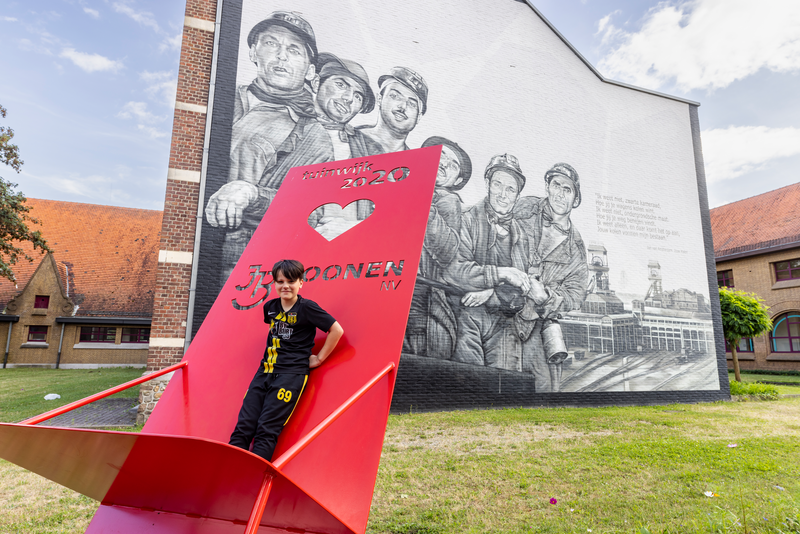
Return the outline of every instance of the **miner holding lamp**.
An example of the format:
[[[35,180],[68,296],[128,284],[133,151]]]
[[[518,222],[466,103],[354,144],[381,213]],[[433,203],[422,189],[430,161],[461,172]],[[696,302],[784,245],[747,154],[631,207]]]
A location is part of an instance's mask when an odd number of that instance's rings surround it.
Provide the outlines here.
[[[279,296],[264,303],[264,322],[269,324],[265,354],[247,390],[239,414],[237,423],[229,441],[231,445],[247,450],[253,441],[253,453],[271,462],[278,437],[290,418],[306,386],[310,369],[320,366],[333,351],[345,331],[334,318],[313,301],[303,298],[298,293],[303,284],[304,266],[296,260],[281,260],[274,265],[272,272],[275,289]],[[317,355],[312,353],[317,328],[329,334]]]
[[[566,312],[579,309],[585,300],[588,275],[585,244],[570,217],[571,212],[581,204],[580,180],[577,171],[565,162],[553,165],[544,175],[547,197],[521,197],[514,210],[515,218],[530,237],[530,268],[531,290],[526,296],[525,305],[517,316],[518,333],[523,342],[523,371],[534,373],[536,392],[558,392],[560,388],[562,362],[567,358],[567,349],[558,319]]]

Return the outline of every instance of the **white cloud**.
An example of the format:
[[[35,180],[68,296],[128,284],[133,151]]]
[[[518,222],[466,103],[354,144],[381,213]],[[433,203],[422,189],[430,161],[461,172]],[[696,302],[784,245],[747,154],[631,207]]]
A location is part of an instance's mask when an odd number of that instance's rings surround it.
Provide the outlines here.
[[[119,2],[114,2],[113,7],[115,11],[127,16],[141,25],[148,27],[158,32],[160,28],[153,14],[145,11],[136,11],[126,4]]]
[[[17,22],[18,20],[18,19],[13,17],[3,16],[4,17],[0,17],[0,20],[8,22]]]
[[[76,66],[89,73],[97,71],[110,71],[115,72],[123,67],[122,62],[109,59],[98,54],[90,54],[79,52],[72,48],[66,48],[61,51],[60,57],[71,60]]]
[[[168,136],[168,133],[160,131],[153,127],[147,126],[138,123],[137,127],[140,131],[144,131],[148,136],[154,139],[163,138]]]
[[[609,16],[602,18],[598,25],[603,46],[610,48],[597,66],[607,77],[646,87],[658,88],[671,82],[681,92],[696,89],[712,91],[754,74],[764,68],[780,73],[800,72],[800,39],[797,34],[800,23],[800,3],[796,0],[763,0],[756,5],[750,0],[688,0],[675,3],[660,2],[645,15],[641,28],[635,32],[628,32],[614,26]]]
[[[724,129],[710,129],[702,132],[702,142],[707,181],[713,183],[734,178],[758,170],[768,167],[773,160],[800,154],[800,128],[768,128],[764,126],[734,126]]]
[[[87,14],[96,19],[98,19],[100,15],[99,11],[96,10],[88,7],[83,7],[83,11]]]
[[[125,104],[122,109],[117,115],[118,118],[127,119],[135,119],[137,123],[137,129],[153,139],[166,138],[169,134],[158,129],[151,125],[162,122],[168,118],[164,116],[155,115],[147,109],[147,103],[131,101]]]
[[[179,51],[181,47],[182,41],[182,32],[172,37],[166,37],[159,46],[159,51],[162,52],[169,50]]]
[[[18,40],[18,46],[22,51],[31,52],[52,56],[53,54],[51,50],[45,46],[41,44],[35,43],[27,38],[23,38]]]
[[[114,181],[112,179],[104,176],[96,175],[85,176],[81,177],[74,173],[70,173],[71,177],[53,176],[47,178],[49,184],[55,189],[61,192],[86,197],[92,197],[91,192],[96,190],[102,186],[106,186]]]
[[[145,90],[149,97],[166,105],[171,109],[174,108],[177,88],[177,74],[169,71],[151,72],[145,71],[140,74],[140,78],[148,84]]]
[[[66,47],[70,45],[65,41],[47,31],[42,24],[37,22],[36,24],[30,25],[25,25],[28,32],[39,37],[39,39],[44,45],[48,45]]]
[[[122,109],[117,115],[118,118],[127,119],[135,118],[137,121],[151,124],[161,122],[166,119],[166,117],[153,114],[147,108],[147,103],[143,102],[136,102],[130,101],[125,104]]]
[[[84,175],[74,172],[65,172],[57,174],[43,175],[34,175],[24,171],[20,175],[33,179],[49,189],[51,188],[61,193],[58,198],[76,197],[78,199],[104,205],[114,204],[119,205],[130,205],[131,195],[125,189],[131,189],[131,169],[123,165],[118,165],[107,175],[96,174]],[[44,190],[42,198],[46,198],[52,194]]]
[[[598,21],[598,32],[594,35],[602,35],[601,45],[606,45],[615,40],[616,40],[622,31],[614,27],[610,20],[616,15],[622,12],[619,10],[615,10]]]

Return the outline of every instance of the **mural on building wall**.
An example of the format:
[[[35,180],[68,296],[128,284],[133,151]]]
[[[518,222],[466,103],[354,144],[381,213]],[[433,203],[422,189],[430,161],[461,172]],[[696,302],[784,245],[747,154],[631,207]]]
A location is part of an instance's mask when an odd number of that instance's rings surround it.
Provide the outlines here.
[[[718,390],[719,382],[689,116],[687,103],[603,83],[525,3],[468,1],[458,9],[421,0],[377,4],[356,0],[334,5],[320,0],[275,3],[225,0],[222,29],[238,28],[239,33],[221,44],[199,266],[195,330],[239,258],[290,168],[351,158],[368,159],[377,154],[441,144],[443,148],[404,344],[404,354],[533,375],[536,392]],[[367,200],[346,207],[324,206],[309,214],[309,223],[330,240],[369,215],[374,206]]]

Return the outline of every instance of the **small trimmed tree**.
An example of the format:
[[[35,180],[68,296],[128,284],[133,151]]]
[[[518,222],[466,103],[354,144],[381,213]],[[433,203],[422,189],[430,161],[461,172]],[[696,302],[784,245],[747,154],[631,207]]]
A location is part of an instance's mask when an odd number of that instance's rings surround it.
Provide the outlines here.
[[[735,380],[741,383],[740,371],[737,351],[738,345],[742,338],[751,338],[756,337],[772,329],[772,322],[767,313],[769,309],[761,298],[754,294],[725,287],[720,287],[719,292],[724,336],[731,350],[734,368]]]

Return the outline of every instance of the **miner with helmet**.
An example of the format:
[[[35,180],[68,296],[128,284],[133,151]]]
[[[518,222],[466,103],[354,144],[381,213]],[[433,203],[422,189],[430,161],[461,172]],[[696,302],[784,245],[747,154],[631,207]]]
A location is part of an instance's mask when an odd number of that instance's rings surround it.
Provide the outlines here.
[[[316,87],[314,102],[318,122],[327,130],[333,150],[335,161],[383,153],[383,147],[358,129],[353,128],[349,123],[359,113],[366,114],[372,112],[375,106],[375,97],[370,85],[368,74],[359,63],[338,57],[333,54],[323,52],[318,55],[319,78],[315,83]],[[312,224],[323,236],[332,238],[366,218],[372,213],[373,205],[369,200],[360,200],[331,216],[323,212],[320,219]]]
[[[538,294],[544,290],[538,281],[529,277],[530,249],[528,237],[515,219],[513,210],[527,181],[515,156],[508,154],[501,154],[492,157],[484,173],[487,195],[484,201],[473,206],[462,215],[458,256],[445,273],[445,277],[451,285],[463,288],[467,292],[460,300],[461,307],[458,316],[458,336],[456,348],[452,359],[460,362],[518,371],[522,371],[522,343],[515,325],[515,318],[524,303],[524,295]]]
[[[206,220],[213,226],[226,229],[222,250],[222,283],[226,280],[242,253],[266,209],[289,168],[334,160],[333,148],[326,131],[317,121],[311,85],[316,79],[316,65],[318,54],[315,35],[311,26],[304,18],[293,12],[277,11],[255,25],[248,34],[249,58],[256,66],[256,77],[250,84],[236,87],[228,182],[212,195],[205,209]],[[301,147],[296,142],[297,138],[305,140]]]
[[[427,111],[428,86],[424,79],[416,72],[406,67],[393,67],[388,74],[379,77],[378,84],[380,89],[376,104],[379,110],[378,121],[376,126],[359,128],[382,146],[384,153],[400,151],[409,149],[406,140],[410,132],[416,127],[421,117]]]
[[[544,174],[547,196],[543,198],[533,197],[522,197],[514,208],[514,216],[529,238],[531,283],[544,291],[532,290],[526,297],[526,304],[515,319],[520,338],[523,342],[522,371],[534,374],[536,392],[558,392],[560,385],[561,363],[566,356],[566,349],[557,319],[567,312],[579,309],[585,300],[588,276],[585,244],[569,215],[581,202],[580,180],[577,171],[567,163],[557,163]]]
[[[450,360],[455,349],[457,334],[455,312],[446,291],[447,280],[443,277],[443,273],[457,257],[461,224],[462,202],[458,193],[468,182],[472,174],[472,164],[469,155],[455,142],[443,137],[435,136],[429,138],[422,144],[422,148],[441,145],[441,154],[422,252],[404,340],[404,351],[418,355]]]
[[[369,114],[375,107],[375,97],[370,85],[368,74],[359,63],[338,57],[330,53],[320,53],[318,61],[319,71],[318,86],[314,101],[318,121],[327,131],[334,149],[335,161],[383,153],[382,147],[362,132],[353,128],[349,123],[358,113]]]

